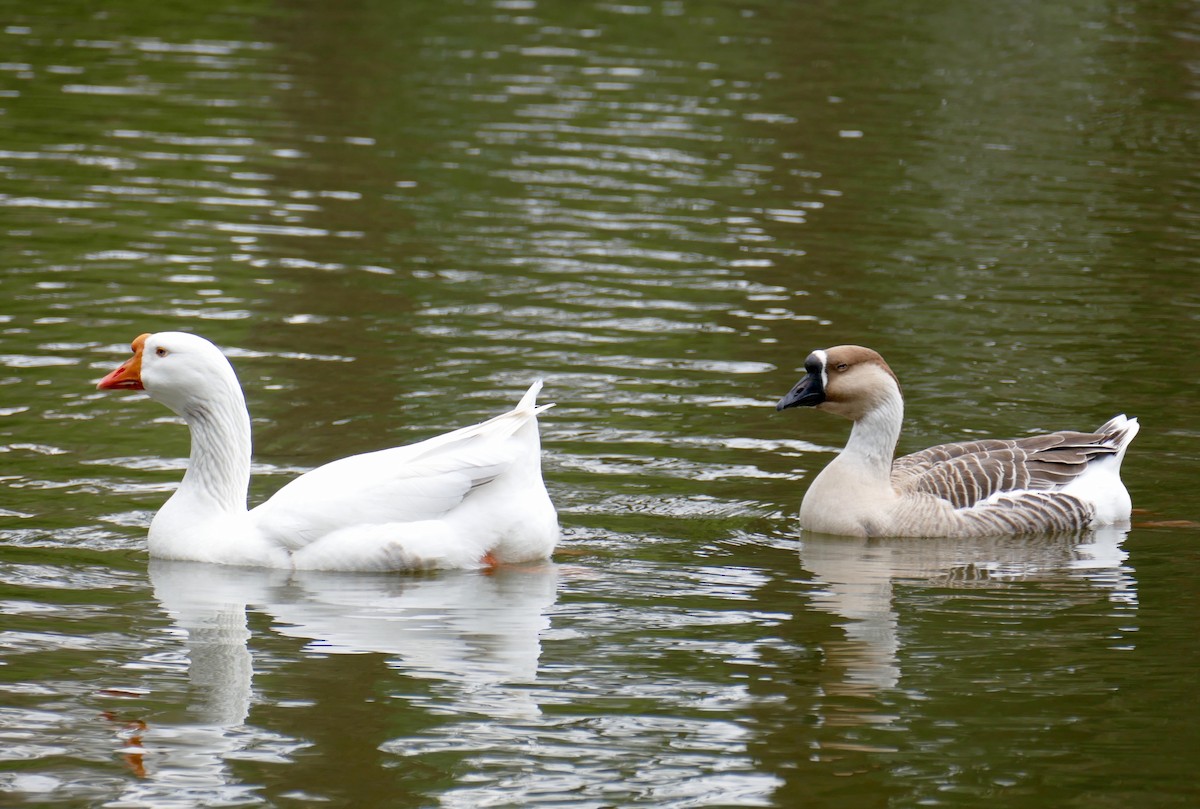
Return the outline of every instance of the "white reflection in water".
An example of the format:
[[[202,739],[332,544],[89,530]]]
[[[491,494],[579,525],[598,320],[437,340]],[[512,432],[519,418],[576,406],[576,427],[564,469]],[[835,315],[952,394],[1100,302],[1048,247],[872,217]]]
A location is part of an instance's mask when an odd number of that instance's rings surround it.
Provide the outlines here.
[[[895,687],[900,680],[901,620],[893,599],[896,582],[933,585],[944,588],[978,588],[1016,581],[1084,580],[1101,591],[1111,600],[1129,606],[1136,606],[1136,583],[1125,563],[1128,553],[1121,547],[1127,531],[1110,526],[1077,536],[1056,536],[878,540],[830,536],[805,532],[800,550],[801,564],[825,586],[813,595],[814,604],[841,619],[846,640],[826,647],[831,669],[841,673],[841,682],[826,683],[828,692],[867,696]]]
[[[221,783],[233,789],[238,782],[225,763],[231,758],[283,758],[307,742],[279,737],[244,724],[257,697],[254,686],[255,666],[247,610],[271,615],[278,634],[311,640],[303,651],[312,654],[387,654],[390,667],[408,676],[442,681],[446,687],[439,690],[454,711],[530,717],[541,713],[531,693],[511,688],[498,700],[493,687],[535,681],[541,649],[540,635],[550,626],[547,611],[556,600],[558,569],[551,564],[485,573],[468,572],[426,577],[354,575],[230,568],[194,563],[153,560],[148,568],[155,596],[186,638],[191,723],[150,726],[141,739],[149,781],[134,786],[126,798],[147,799],[184,783],[210,790]]]
[[[469,707],[486,685],[535,681],[541,649],[540,634],[550,627],[547,610],[556,601],[558,566],[547,563],[536,566],[486,573],[470,572],[415,579],[306,571],[294,574],[293,585],[301,590],[304,597],[272,604],[268,610],[281,623],[275,629],[283,635],[312,639],[305,651],[328,653],[380,653],[394,656],[390,665],[410,676],[443,680],[461,685],[460,707]],[[517,699],[524,692],[515,692],[501,706],[491,701],[481,706],[491,715],[538,715],[537,704]]]

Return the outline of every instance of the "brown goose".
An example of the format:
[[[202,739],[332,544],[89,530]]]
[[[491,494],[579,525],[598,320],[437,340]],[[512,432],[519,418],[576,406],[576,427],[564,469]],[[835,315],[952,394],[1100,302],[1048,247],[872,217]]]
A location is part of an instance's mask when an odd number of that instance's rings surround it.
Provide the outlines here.
[[[1131,499],[1120,478],[1120,464],[1139,427],[1137,420],[1118,415],[1092,433],[1064,431],[1010,440],[991,439],[940,445],[893,460],[903,418],[903,399],[897,377],[877,352],[860,346],[846,345],[812,352],[805,361],[806,376],[777,404],[777,410],[806,405],[847,417],[855,423],[845,449],[814,479],[801,504],[800,525],[808,531],[855,536],[972,536],[1067,531],[1127,522],[1131,512]]]

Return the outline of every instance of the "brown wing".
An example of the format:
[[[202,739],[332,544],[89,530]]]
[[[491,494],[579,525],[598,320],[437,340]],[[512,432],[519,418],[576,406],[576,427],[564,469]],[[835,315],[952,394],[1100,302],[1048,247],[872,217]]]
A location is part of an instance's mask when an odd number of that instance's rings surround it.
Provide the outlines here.
[[[975,508],[965,509],[960,513],[964,521],[973,527],[971,533],[1005,535],[1028,533],[1061,532],[1071,532],[1088,527],[1094,515],[1094,508],[1076,497],[1056,492],[1025,491],[1001,495]]]
[[[957,508],[967,508],[997,493],[1017,491],[1043,491],[1061,488],[1083,472],[1089,462],[1100,456],[1114,454],[1120,449],[1114,433],[1084,433],[1063,431],[1013,440],[989,439],[936,446],[895,460],[892,472],[892,483],[899,491],[927,493],[948,500]]]

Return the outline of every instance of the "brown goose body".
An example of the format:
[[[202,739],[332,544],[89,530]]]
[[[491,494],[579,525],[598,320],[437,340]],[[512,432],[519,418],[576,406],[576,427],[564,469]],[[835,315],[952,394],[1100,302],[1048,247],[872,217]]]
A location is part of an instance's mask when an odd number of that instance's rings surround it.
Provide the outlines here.
[[[807,405],[848,417],[855,423],[845,449],[814,479],[801,504],[800,525],[808,531],[858,536],[978,536],[1077,530],[1128,521],[1132,505],[1119,473],[1124,453],[1138,430],[1138,421],[1119,414],[1094,432],[1064,431],[1009,440],[990,439],[940,445],[893,459],[903,419],[903,400],[896,376],[876,351],[858,346],[840,346],[811,353],[805,363],[807,374],[777,405],[778,409]]]

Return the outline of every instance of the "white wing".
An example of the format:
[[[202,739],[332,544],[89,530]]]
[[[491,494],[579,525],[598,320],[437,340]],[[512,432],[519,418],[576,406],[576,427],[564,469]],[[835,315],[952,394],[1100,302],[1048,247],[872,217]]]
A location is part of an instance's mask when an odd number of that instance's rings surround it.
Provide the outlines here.
[[[479,424],[453,431],[415,444],[347,457],[316,468],[287,484],[268,500],[250,512],[251,518],[266,537],[295,551],[336,530],[343,528],[437,519],[456,507],[474,490],[504,473],[522,453],[524,442],[521,428],[532,423],[536,434],[536,414],[543,409],[531,406],[540,382],[528,392],[516,409]]]

